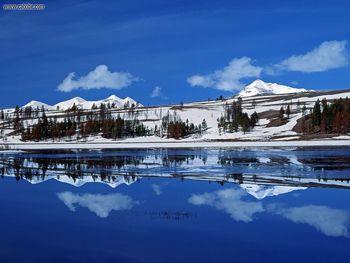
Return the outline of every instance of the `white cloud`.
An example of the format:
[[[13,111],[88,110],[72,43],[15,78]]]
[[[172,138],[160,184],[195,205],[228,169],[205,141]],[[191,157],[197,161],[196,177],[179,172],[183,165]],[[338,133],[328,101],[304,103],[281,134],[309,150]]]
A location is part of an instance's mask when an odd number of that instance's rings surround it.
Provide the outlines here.
[[[163,95],[162,90],[162,88],[158,86],[157,86],[152,90],[151,97],[151,98],[155,98],[157,97],[165,99],[167,99],[167,97]]]
[[[242,89],[241,88],[245,85],[240,81],[245,78],[256,77],[260,77],[261,71],[262,73],[262,68],[257,66],[252,65],[252,60],[248,57],[243,57],[241,58],[236,58],[230,61],[229,65],[224,68],[207,75],[195,75],[188,78],[187,81],[191,86],[199,86],[207,88],[214,88],[219,90],[230,91]]]
[[[156,86],[153,90],[151,96],[153,98],[161,96],[161,88],[158,86]]]
[[[345,66],[349,63],[348,55],[346,47],[348,41],[327,41],[322,43],[317,47],[310,51],[305,54],[298,55],[294,55],[290,57],[271,67],[267,67],[265,70],[265,74],[270,74],[272,75],[282,71],[294,71],[310,73],[315,72],[321,72]]]
[[[139,79],[126,72],[113,72],[109,71],[107,65],[98,65],[94,70],[90,72],[86,75],[76,79],[75,72],[69,73],[67,77],[58,85],[58,90],[64,92],[70,92],[77,89],[83,89],[85,90],[107,88],[110,89],[120,89],[128,86]]]
[[[219,210],[222,210],[229,214],[234,220],[239,221],[246,222],[252,222],[254,214],[259,213],[264,211],[263,205],[259,202],[253,202],[243,201],[242,197],[247,194],[244,191],[231,188],[231,189],[220,190],[215,192],[210,193],[198,194],[193,194],[188,200],[188,202],[194,205],[206,205],[214,207]]]
[[[300,223],[307,224],[315,228],[327,236],[331,236],[338,237],[340,236],[349,237],[349,233],[348,228],[350,221],[350,217],[349,212],[343,210],[330,208],[325,206],[307,205],[309,206],[296,207],[292,208],[280,209],[277,213],[292,221],[296,223]]]
[[[131,199],[131,197],[117,193],[104,195],[100,194],[85,194],[81,195],[70,192],[63,192],[58,194],[59,199],[64,202],[65,205],[72,211],[76,211],[76,205],[87,208],[98,216],[102,218],[108,217],[109,213],[114,210],[116,211],[123,210],[130,210],[133,206],[138,204],[138,202]]]

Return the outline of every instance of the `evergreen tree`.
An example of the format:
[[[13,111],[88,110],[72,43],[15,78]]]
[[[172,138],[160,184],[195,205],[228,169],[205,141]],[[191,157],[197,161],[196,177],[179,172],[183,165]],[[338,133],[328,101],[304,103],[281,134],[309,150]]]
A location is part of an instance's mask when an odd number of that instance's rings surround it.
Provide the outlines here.
[[[20,109],[18,105],[15,108],[15,114],[14,127],[15,131],[19,132],[21,128],[21,122],[20,113]]]
[[[286,110],[286,114],[288,119],[290,118],[291,111],[290,110],[290,106],[288,105]]]
[[[252,115],[251,113],[250,120],[250,125],[251,127],[255,127],[255,126],[259,119],[257,112],[255,111]]]
[[[279,114],[279,119],[283,120],[284,119],[284,115],[285,111],[284,112],[283,105],[280,109]]]
[[[320,103],[319,99],[318,99],[315,104],[313,108],[312,117],[312,124],[315,126],[319,126],[321,122],[321,110]]]

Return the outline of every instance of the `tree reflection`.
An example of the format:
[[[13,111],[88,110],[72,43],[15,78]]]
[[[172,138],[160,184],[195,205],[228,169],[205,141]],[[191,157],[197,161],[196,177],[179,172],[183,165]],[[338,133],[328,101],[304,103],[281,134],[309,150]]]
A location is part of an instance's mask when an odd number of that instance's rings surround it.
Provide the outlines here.
[[[298,158],[291,155],[281,156],[271,155],[262,157],[252,153],[247,154],[225,151],[219,151],[214,155],[208,155],[206,151],[172,152],[166,151],[137,154],[133,153],[125,154],[118,153],[105,155],[95,154],[69,154],[51,153],[46,155],[42,154],[18,154],[0,157],[0,171],[2,176],[13,176],[18,182],[21,178],[35,183],[53,179],[77,185],[81,185],[86,182],[103,182],[115,187],[121,183],[130,184],[136,182],[142,177],[151,177],[172,178],[182,180],[192,180],[216,182],[222,185],[229,183],[274,186],[311,187],[349,187],[350,181],[350,176],[328,176],[324,173],[312,173],[310,177],[310,171],[319,171],[314,167],[321,164],[314,164],[313,158]],[[339,163],[336,158],[330,158],[330,165],[336,167]],[[350,163],[344,162],[344,166]],[[347,157],[342,157],[341,160]]]

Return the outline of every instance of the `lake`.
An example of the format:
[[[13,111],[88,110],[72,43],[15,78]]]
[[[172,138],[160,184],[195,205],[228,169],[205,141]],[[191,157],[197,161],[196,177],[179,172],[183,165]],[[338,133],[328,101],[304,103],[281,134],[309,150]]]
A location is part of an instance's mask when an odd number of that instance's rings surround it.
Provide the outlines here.
[[[0,262],[318,262],[349,262],[350,248],[350,148],[305,148],[179,149],[87,151],[50,151],[4,152],[0,153],[0,174],[1,216],[2,229],[0,243]]]

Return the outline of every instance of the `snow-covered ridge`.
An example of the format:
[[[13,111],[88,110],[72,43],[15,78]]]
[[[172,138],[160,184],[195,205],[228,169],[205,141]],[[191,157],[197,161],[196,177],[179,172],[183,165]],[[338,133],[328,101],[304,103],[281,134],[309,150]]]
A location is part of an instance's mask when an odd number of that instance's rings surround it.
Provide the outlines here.
[[[242,97],[249,97],[259,95],[267,95],[280,94],[297,93],[310,91],[312,90],[308,90],[301,88],[293,88],[288,86],[282,85],[275,83],[267,83],[261,80],[256,80],[250,84],[243,89],[237,96]]]
[[[129,97],[122,99],[114,95],[112,95],[105,99],[94,101],[88,101],[80,97],[75,97],[71,99],[64,101],[58,103],[54,105],[49,105],[45,103],[33,100],[23,106],[23,108],[28,107],[37,108],[37,107],[41,108],[43,107],[48,110],[66,110],[70,108],[74,105],[81,109],[91,109],[94,104],[98,108],[102,103],[108,105],[106,104],[114,105],[115,108],[124,108],[124,106],[129,107],[133,105],[136,107],[144,106],[133,99]]]

